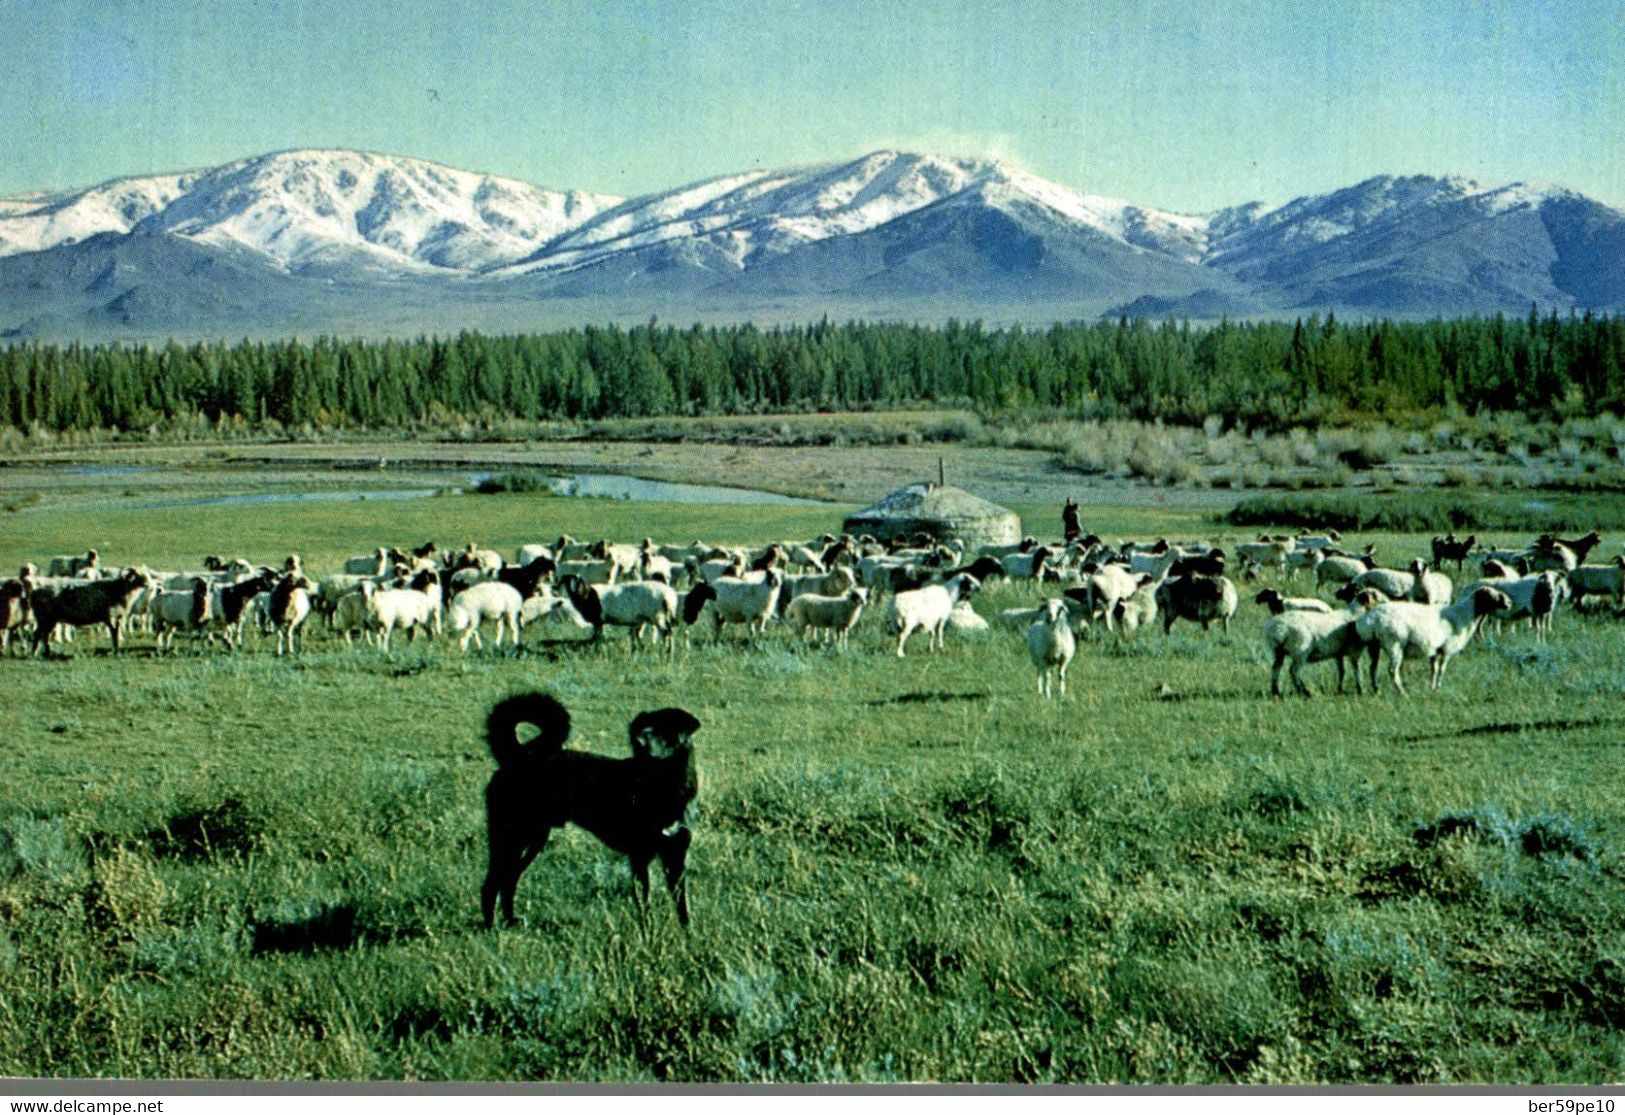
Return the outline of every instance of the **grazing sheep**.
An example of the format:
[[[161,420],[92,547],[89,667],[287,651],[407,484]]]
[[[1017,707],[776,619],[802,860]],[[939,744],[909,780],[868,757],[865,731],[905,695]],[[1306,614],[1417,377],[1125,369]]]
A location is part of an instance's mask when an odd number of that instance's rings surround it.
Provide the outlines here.
[[[1568,573],[1567,578],[1570,591],[1577,608],[1586,595],[1605,595],[1612,598],[1616,609],[1625,604],[1625,555],[1606,565],[1580,565]]]
[[[285,574],[271,591],[268,603],[268,617],[277,637],[276,655],[280,656],[285,652],[291,655],[297,652],[296,636],[312,610],[312,593],[316,588],[315,584],[302,574]]]
[[[1293,541],[1280,539],[1262,539],[1258,542],[1238,543],[1234,548],[1236,559],[1244,563],[1249,562],[1262,568],[1274,568],[1284,574],[1287,567],[1288,558],[1294,547]]]
[[[1477,542],[1476,535],[1470,535],[1466,540],[1457,540],[1452,532],[1441,538],[1436,536],[1430,540],[1434,566],[1438,567],[1445,561],[1455,561],[1459,574],[1462,570],[1466,559],[1470,556]]]
[[[1054,554],[1047,546],[1039,546],[1028,552],[1009,555],[1003,558],[1001,562],[1005,576],[1013,580],[1039,580],[1043,578],[1046,563]]]
[[[1151,579],[1149,574],[1134,575],[1123,565],[1108,563],[1091,570],[1086,567],[1080,587],[1066,590],[1065,595],[1080,602],[1091,620],[1098,617],[1103,618],[1108,631],[1115,631],[1114,613],[1118,602],[1133,594],[1142,584]]]
[[[1017,543],[1011,544],[989,544],[979,547],[976,551],[977,556],[988,556],[1001,559],[1012,554],[1028,552],[1039,545],[1037,538],[1027,537]]]
[[[438,577],[425,571],[414,578],[409,587],[378,589],[369,595],[373,630],[383,651],[388,652],[392,631],[406,630],[410,642],[414,642],[419,628],[429,628],[437,637],[441,632],[441,593]]]
[[[856,577],[852,568],[848,566],[839,566],[827,572],[791,575],[784,576],[778,603],[780,613],[787,611],[790,602],[800,596],[810,594],[829,596],[840,596],[856,585]]]
[[[1359,653],[1365,647],[1357,632],[1355,623],[1369,608],[1380,602],[1374,590],[1363,590],[1344,610],[1315,611],[1271,608],[1275,615],[1264,625],[1263,634],[1266,647],[1272,653],[1270,692],[1273,697],[1282,697],[1279,682],[1282,665],[1290,663],[1290,679],[1296,691],[1306,698],[1313,695],[1301,677],[1302,665],[1328,660],[1336,661],[1338,676],[1337,693],[1343,693],[1346,659],[1354,658],[1354,680],[1357,693],[1361,692]]]
[[[137,568],[127,568],[117,577],[67,585],[52,594],[30,588],[30,598],[36,624],[32,652],[38,654],[45,649],[53,632],[60,626],[77,627],[100,623],[107,628],[115,655],[119,653],[126,623],[135,599],[150,586],[149,578]]]
[[[1183,618],[1201,624],[1206,631],[1213,620],[1220,620],[1223,631],[1228,632],[1228,624],[1238,605],[1239,597],[1234,583],[1224,576],[1213,577],[1194,574],[1184,577],[1167,579],[1156,589],[1156,603],[1163,616],[1165,634],[1169,633],[1175,620]]]
[[[1416,588],[1416,575],[1412,572],[1378,567],[1365,570],[1349,580],[1343,589],[1352,593],[1367,587],[1375,588],[1394,600],[1409,600]],[[1339,591],[1339,599],[1346,599]]]
[[[469,588],[455,596],[447,606],[447,622],[453,635],[460,635],[459,649],[466,654],[471,639],[479,649],[483,649],[483,641],[479,633],[479,625],[488,619],[495,622],[494,647],[502,646],[504,629],[511,633],[513,647],[519,647],[519,617],[525,598],[517,588],[499,581],[487,581]]]
[[[1564,544],[1550,541],[1549,544],[1530,549],[1524,556],[1528,573],[1538,573],[1548,571],[1556,571],[1567,574],[1580,564],[1577,553]]]
[[[1505,594],[1509,603],[1495,618],[1498,622],[1529,618],[1537,639],[1543,642],[1551,629],[1553,616],[1558,605],[1567,594],[1567,578],[1562,574],[1548,569],[1542,573],[1506,579],[1486,579],[1466,585],[1457,599],[1466,599],[1482,587],[1495,588]]]
[[[204,578],[196,578],[189,590],[163,589],[150,602],[149,611],[153,620],[157,651],[173,650],[174,633],[179,629],[192,632],[195,649],[201,649],[198,645],[214,615],[212,607],[213,586]]]
[[[552,548],[542,544],[527,544],[519,547],[516,553],[515,564],[522,567],[530,564],[538,558],[545,557],[551,560],[557,560]]]
[[[715,595],[712,605],[712,613],[718,635],[726,623],[743,623],[752,636],[764,631],[767,623],[776,615],[778,597],[782,588],[783,574],[776,568],[765,572],[761,581],[726,576],[717,578],[709,584]]]
[[[1120,635],[1131,635],[1140,628],[1154,623],[1157,613],[1156,590],[1161,582],[1147,580],[1132,593],[1118,601],[1113,610],[1112,616]]]
[[[808,593],[798,596],[790,602],[786,612],[786,620],[796,632],[817,633],[821,641],[833,640],[840,647],[848,646],[848,633],[857,622],[868,600],[869,590],[863,587],[852,587],[839,597]]]
[[[557,566],[553,559],[545,556],[540,556],[521,566],[503,566],[494,575],[495,580],[516,590],[523,600],[537,593],[541,585],[556,574]]]
[[[1444,604],[1450,602],[1453,592],[1453,584],[1447,575],[1428,568],[1425,562],[1417,558],[1408,570],[1414,579],[1414,585],[1407,598],[1417,602],[1432,604]]]
[[[683,567],[649,548],[640,552],[637,572],[639,579],[657,581],[671,586],[676,578],[676,572]]]
[[[1454,605],[1433,605],[1407,601],[1397,601],[1378,604],[1356,620],[1356,634],[1369,649],[1371,689],[1377,691],[1377,668],[1379,652],[1387,654],[1394,688],[1401,694],[1405,693],[1400,673],[1406,651],[1415,651],[1430,662],[1430,689],[1438,690],[1448,662],[1465,647],[1486,616],[1509,609],[1512,604],[1505,593],[1496,588],[1480,587]]]
[[[555,577],[561,583],[566,577],[575,576],[589,584],[597,584],[608,585],[616,583],[620,569],[617,563],[612,559],[583,558],[568,560],[560,560],[556,562]]]
[[[1070,620],[1065,602],[1057,597],[1046,601],[1042,615],[1028,628],[1027,647],[1038,674],[1037,682],[1039,695],[1048,698],[1052,693],[1052,674],[1062,698],[1066,692],[1066,671],[1076,651],[1076,642],[1070,626]]]
[[[658,637],[665,637],[669,649],[674,649],[674,630],[678,615],[678,593],[668,585],[653,581],[635,582],[612,585],[591,585],[576,576],[561,581],[561,587],[577,613],[592,627],[594,640],[599,639],[605,625],[623,626],[632,630],[634,648],[638,635],[645,626],[653,627]]]
[[[1227,559],[1220,548],[1210,548],[1203,552],[1188,554],[1180,553],[1167,571],[1168,576],[1185,576],[1193,573],[1214,576],[1225,575]]]
[[[1580,538],[1570,539],[1559,538],[1549,534],[1541,535],[1532,548],[1539,550],[1560,546],[1570,551],[1576,558],[1576,564],[1583,564],[1591,551],[1601,542],[1601,535],[1594,530]]]
[[[1159,581],[1169,574],[1175,565],[1182,559],[1183,555],[1176,549],[1167,549],[1156,552],[1140,552],[1129,555],[1128,567],[1130,572],[1136,574],[1148,574],[1153,581]]]
[[[0,585],[0,654],[8,652],[13,631],[18,633],[31,619],[28,585],[21,579],[10,579]]]
[[[371,580],[363,580],[358,588],[343,595],[337,600],[330,618],[331,629],[342,634],[347,647],[353,647],[353,636],[359,633],[368,644],[372,643],[370,596],[377,588]]]
[[[1317,589],[1322,589],[1329,585],[1339,586],[1348,583],[1358,576],[1375,568],[1374,559],[1368,555],[1331,554],[1324,551],[1314,551],[1322,555],[1321,560],[1314,563],[1316,585]]]
[[[898,631],[897,657],[905,657],[904,647],[909,636],[918,628],[928,632],[928,649],[940,650],[943,644],[943,633],[951,613],[961,600],[966,600],[980,588],[979,581],[967,574],[961,574],[942,584],[934,584],[896,594],[888,605],[888,619],[894,630]]]
[[[950,612],[944,629],[963,634],[983,634],[990,630],[987,620],[975,612],[970,600],[962,600],[954,605]]]
[[[342,567],[343,573],[361,576],[382,577],[390,571],[393,565],[387,548],[379,547],[374,554],[347,558]]]
[[[1314,597],[1284,597],[1274,588],[1264,588],[1254,598],[1255,602],[1265,607],[1275,616],[1288,611],[1303,611],[1321,613],[1331,613],[1334,609],[1326,602]]]
[[[93,577],[98,575],[100,568],[98,551],[90,548],[84,556],[57,556],[52,558],[47,567],[47,576],[54,577],[76,578],[82,576]]]

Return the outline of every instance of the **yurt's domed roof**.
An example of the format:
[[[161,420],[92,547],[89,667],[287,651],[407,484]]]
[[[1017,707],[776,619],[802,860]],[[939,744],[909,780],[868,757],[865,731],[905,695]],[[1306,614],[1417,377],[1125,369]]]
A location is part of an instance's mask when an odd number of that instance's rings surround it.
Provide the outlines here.
[[[1017,543],[1021,537],[1021,524],[1018,516],[1006,509],[952,485],[923,482],[903,488],[845,519],[844,528],[849,533],[868,533],[883,541],[920,534],[925,534],[942,541],[957,537],[972,545]]]

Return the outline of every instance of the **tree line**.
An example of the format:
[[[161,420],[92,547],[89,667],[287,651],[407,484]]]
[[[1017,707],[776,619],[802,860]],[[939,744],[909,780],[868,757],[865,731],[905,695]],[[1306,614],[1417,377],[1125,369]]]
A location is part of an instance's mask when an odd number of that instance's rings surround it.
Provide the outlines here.
[[[989,414],[1058,410],[1080,417],[1199,423],[1211,415],[1252,429],[1400,417],[1445,408],[1558,415],[1625,412],[1625,316],[1537,314],[1523,318],[1499,316],[1419,322],[1345,322],[1316,316],[1294,322],[1224,322],[1209,326],[1129,320],[998,329],[954,321],[938,326],[825,322],[796,327],[591,327],[533,335],[444,337],[375,341],[336,338],[156,346],[19,343],[0,350],[0,427],[54,430],[143,430],[166,422],[203,420],[252,428],[393,428],[516,419],[537,421],[861,409],[917,404],[969,406]]]

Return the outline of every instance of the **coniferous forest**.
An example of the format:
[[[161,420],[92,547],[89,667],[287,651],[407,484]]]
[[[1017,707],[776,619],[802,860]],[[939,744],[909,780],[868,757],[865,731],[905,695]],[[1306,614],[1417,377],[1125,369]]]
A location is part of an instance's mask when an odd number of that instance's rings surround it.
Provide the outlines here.
[[[1625,411],[1625,317],[1531,313],[1527,317],[1348,323],[1314,317],[1289,323],[1152,324],[1139,320],[1003,329],[953,321],[941,326],[823,322],[802,327],[589,327],[545,334],[366,341],[336,338],[156,346],[18,344],[0,350],[0,427],[53,430],[143,430],[158,423],[200,419],[242,427],[388,428],[513,418],[534,421],[862,409],[917,404],[971,406],[992,414],[1054,409],[1085,417],[1197,424],[1211,415],[1255,429],[1409,416],[1454,406],[1471,412],[1516,410],[1535,416]]]

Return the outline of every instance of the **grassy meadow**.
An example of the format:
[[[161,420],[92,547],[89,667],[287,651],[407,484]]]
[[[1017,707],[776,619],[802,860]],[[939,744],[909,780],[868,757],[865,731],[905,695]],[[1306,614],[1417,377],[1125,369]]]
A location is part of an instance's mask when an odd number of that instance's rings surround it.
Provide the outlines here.
[[[1479,637],[1452,665],[1439,694],[1410,666],[1411,698],[1331,696],[1331,666],[1309,668],[1317,699],[1269,700],[1260,608],[1246,601],[1229,634],[1189,626],[1082,642],[1065,701],[1039,700],[1020,633],[997,630],[896,659],[874,610],[844,653],[798,646],[780,629],[755,644],[704,628],[673,656],[629,652],[622,631],[599,647],[557,626],[529,628],[521,654],[460,654],[449,644],[347,649],[312,626],[304,654],[279,661],[261,641],[241,653],[152,657],[148,635],[117,660],[83,634],[63,661],[0,661],[0,1075],[174,1078],[819,1082],[886,1081],[1272,1083],[1598,1082],[1625,1079],[1625,912],[1619,832],[1625,831],[1625,641],[1613,616],[1562,614],[1547,645],[1520,628]],[[835,529],[839,509],[682,507],[513,494],[362,503],[195,508],[173,514],[31,505],[4,516],[0,570],[96,546],[107,561],[194,568],[205,552],[272,561],[296,549],[316,573],[383,543],[512,546],[559,536],[756,542]],[[573,828],[558,836],[521,881],[516,929],[480,930],[486,709],[525,686],[553,690],[573,713],[576,747],[623,755],[625,723],[639,710],[679,703],[701,718],[699,826],[690,862],[694,927],[682,934],[663,893],[640,924],[625,863]],[[1236,537],[1207,510],[1102,508],[1086,524],[1107,537]],[[996,585],[976,601],[984,616],[1037,599],[1037,589]],[[1368,533],[1392,559],[1426,551],[1422,536]],[[1056,506],[1016,506],[1031,530],[1056,531]]]

